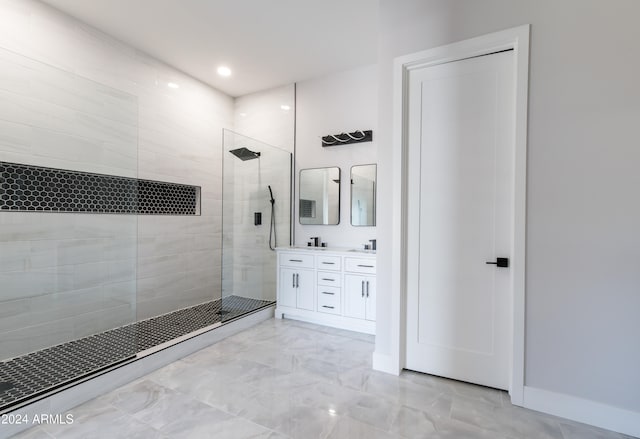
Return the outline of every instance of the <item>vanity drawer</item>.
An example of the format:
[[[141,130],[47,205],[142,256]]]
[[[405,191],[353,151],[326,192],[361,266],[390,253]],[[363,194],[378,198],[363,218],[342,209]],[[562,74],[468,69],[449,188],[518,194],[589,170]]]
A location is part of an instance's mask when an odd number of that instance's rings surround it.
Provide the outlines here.
[[[320,271],[316,274],[318,275],[317,280],[317,284],[320,286],[341,287],[342,281],[342,277],[341,273],[331,272],[320,272]]]
[[[279,260],[281,266],[297,267],[308,268],[314,268],[314,255],[308,254],[301,253],[281,253],[280,256],[280,262]]]
[[[368,274],[376,274],[376,259],[364,258],[357,258],[345,257],[345,271]]]
[[[341,256],[318,256],[317,261],[317,268],[324,270],[332,270],[341,271]]]
[[[330,287],[318,287],[318,311],[320,312],[332,314],[341,314],[340,303],[341,303],[340,292],[340,288]]]

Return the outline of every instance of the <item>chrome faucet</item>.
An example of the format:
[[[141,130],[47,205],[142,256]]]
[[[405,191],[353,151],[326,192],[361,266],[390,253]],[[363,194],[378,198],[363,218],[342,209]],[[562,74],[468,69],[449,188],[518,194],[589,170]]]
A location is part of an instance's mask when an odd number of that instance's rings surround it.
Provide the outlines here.
[[[372,250],[376,250],[377,248],[377,240],[375,239],[369,240],[370,244],[371,242],[370,249]]]

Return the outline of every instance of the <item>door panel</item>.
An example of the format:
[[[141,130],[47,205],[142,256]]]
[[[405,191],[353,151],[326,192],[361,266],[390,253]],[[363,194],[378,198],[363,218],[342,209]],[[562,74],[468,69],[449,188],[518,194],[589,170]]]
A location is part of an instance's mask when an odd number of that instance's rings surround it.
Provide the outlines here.
[[[353,275],[345,275],[345,308],[344,312],[345,316],[361,319],[365,319],[366,315],[365,300],[365,279],[363,276]]]
[[[407,313],[407,368],[504,389],[508,387],[511,293],[509,289],[510,269],[484,263],[500,257],[510,257],[513,207],[513,121],[515,105],[513,52],[505,52],[411,71],[409,81],[409,172],[408,211],[409,253]]]
[[[283,268],[280,272],[280,284],[279,298],[278,298],[280,306],[296,307],[296,295],[295,276],[296,270]]]
[[[314,271],[308,270],[300,269],[296,270],[297,278],[297,307],[301,309],[314,310],[315,308],[315,302],[314,297],[316,280]]]
[[[367,320],[376,321],[376,278],[371,277],[366,279],[367,284],[366,287],[367,294],[366,295],[366,307],[365,314]]]

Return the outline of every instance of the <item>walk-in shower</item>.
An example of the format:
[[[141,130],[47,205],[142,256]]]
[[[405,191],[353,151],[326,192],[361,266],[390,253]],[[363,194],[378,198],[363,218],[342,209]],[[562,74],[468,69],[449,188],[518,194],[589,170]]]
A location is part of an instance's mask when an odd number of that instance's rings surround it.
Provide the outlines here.
[[[267,212],[270,201],[268,186],[274,191],[278,237],[289,244],[291,153],[228,131],[216,131],[170,107],[167,114],[145,114],[165,121],[156,133],[140,128],[141,98],[0,48],[0,70],[10,78],[0,88],[3,103],[0,121],[0,413],[5,413],[66,386],[144,356],[203,329],[216,327],[271,305],[275,300],[275,254],[269,250],[268,227],[254,224],[253,212]],[[191,123],[203,132],[202,139],[178,132]]]
[[[277,245],[289,245],[291,232],[290,227],[290,180],[291,154],[278,148],[225,129],[224,133],[223,150],[230,152],[223,157],[223,173],[225,185],[223,192],[223,264],[222,306],[233,297],[263,301],[274,303],[276,299],[276,255],[270,250]],[[263,223],[261,218],[269,216],[269,223]]]

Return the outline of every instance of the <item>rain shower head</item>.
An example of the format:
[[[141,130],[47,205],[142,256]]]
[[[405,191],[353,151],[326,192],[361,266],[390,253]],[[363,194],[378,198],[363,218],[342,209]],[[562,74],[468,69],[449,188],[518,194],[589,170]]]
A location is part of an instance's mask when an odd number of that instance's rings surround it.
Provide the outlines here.
[[[240,159],[244,161],[259,158],[261,154],[260,152],[255,152],[248,149],[244,147],[228,151]]]

